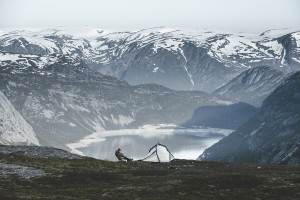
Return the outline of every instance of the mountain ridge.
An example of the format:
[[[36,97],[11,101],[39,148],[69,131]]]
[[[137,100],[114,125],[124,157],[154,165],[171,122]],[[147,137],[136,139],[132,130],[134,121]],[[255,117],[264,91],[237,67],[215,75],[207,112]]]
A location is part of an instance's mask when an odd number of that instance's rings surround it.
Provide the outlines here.
[[[268,66],[260,66],[245,71],[240,74],[225,85],[215,91],[214,90],[214,94],[218,94],[225,97],[233,99],[250,104],[257,107],[260,107],[264,99],[278,86],[283,82],[287,75],[275,68]]]
[[[300,69],[299,55],[300,31],[281,30],[284,33],[276,34],[272,33],[261,35],[241,33],[232,33],[227,31],[193,30],[182,30],[162,27],[135,31],[115,32],[96,29],[88,30],[62,30],[19,31],[5,32],[0,35],[0,50],[12,53],[43,55],[62,54],[80,58],[92,69],[108,75],[123,79],[133,85],[147,83],[153,83],[160,84],[173,89],[186,90],[199,90],[211,92],[220,87],[245,70],[258,66],[267,65],[277,68],[287,73]]]

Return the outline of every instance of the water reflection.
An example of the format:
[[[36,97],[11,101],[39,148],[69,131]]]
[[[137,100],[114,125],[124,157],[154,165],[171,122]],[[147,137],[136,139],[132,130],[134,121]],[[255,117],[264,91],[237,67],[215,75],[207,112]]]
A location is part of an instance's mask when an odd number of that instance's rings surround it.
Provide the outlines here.
[[[104,160],[109,160],[116,161],[114,153],[116,149],[120,147],[125,155],[131,158],[138,159],[144,158],[148,153],[149,149],[158,142],[167,146],[168,148],[175,157],[175,158],[186,159],[195,159],[208,147],[217,142],[224,137],[224,134],[208,132],[198,131],[193,130],[191,131],[184,130],[184,134],[180,133],[174,133],[174,129],[169,132],[164,129],[162,133],[159,133],[159,130],[156,130],[156,133],[150,136],[137,135],[133,134],[123,135],[118,134],[110,136],[106,136],[104,140],[89,144],[90,145],[86,147],[78,148],[84,155]]]

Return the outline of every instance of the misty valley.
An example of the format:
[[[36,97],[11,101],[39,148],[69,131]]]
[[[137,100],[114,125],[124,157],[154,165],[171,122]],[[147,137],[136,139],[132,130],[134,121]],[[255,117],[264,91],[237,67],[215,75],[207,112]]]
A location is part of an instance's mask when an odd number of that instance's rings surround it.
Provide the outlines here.
[[[199,146],[198,155],[188,156],[185,158],[272,163],[298,163],[299,139],[299,119],[298,70],[300,69],[299,32],[291,30],[270,30],[259,35],[216,31],[167,29],[162,27],[128,32],[111,32],[100,29],[59,29],[12,31],[2,32],[0,36],[0,82],[2,113],[2,122],[0,140],[2,144],[20,144],[50,146],[99,158],[112,159],[108,154],[119,145],[126,149],[122,141],[129,141],[128,153],[138,157],[134,152],[147,151],[160,134],[153,130],[153,138],[142,139],[144,130],[134,136],[130,135],[114,136],[118,131],[127,130],[138,132],[140,127],[152,124],[172,124],[178,127],[187,127],[185,138],[179,138],[175,130],[173,143],[166,138],[162,140],[170,146],[178,146],[172,151],[182,155],[178,151],[185,147],[187,152],[193,146]],[[210,148],[213,143],[203,145],[208,138],[198,134],[192,134],[197,144],[187,142],[192,137],[188,129],[197,126],[228,130],[236,130]],[[94,133],[112,133],[104,137],[105,141],[92,142],[91,146],[78,149],[70,148],[70,144],[77,144]],[[144,143],[145,148],[139,147],[133,150],[134,143],[140,144]],[[188,144],[176,143],[182,139]],[[238,155],[243,148],[243,156]],[[278,144],[282,139],[287,142]],[[214,148],[220,144],[218,151]]]

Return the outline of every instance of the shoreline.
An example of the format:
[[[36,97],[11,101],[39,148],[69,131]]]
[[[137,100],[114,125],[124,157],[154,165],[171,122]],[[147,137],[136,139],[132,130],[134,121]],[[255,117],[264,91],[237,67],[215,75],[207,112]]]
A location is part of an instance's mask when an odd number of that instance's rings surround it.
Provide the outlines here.
[[[99,142],[104,142],[107,137],[124,136],[141,136],[145,138],[150,138],[154,137],[158,135],[164,135],[162,136],[178,134],[198,136],[208,136],[212,134],[219,134],[224,136],[224,137],[234,131],[230,129],[224,129],[205,127],[197,127],[191,128],[179,127],[175,125],[171,124],[160,124],[158,125],[145,125],[136,129],[129,129],[107,130],[100,130],[91,134],[76,142],[66,144],[67,148],[69,148],[71,153],[74,153],[83,156],[85,156],[83,152],[79,150],[79,149],[88,147],[93,144]]]

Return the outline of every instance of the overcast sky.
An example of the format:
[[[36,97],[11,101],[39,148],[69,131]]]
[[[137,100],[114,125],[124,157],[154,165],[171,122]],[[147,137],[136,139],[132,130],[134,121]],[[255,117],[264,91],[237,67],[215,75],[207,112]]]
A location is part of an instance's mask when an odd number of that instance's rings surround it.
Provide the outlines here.
[[[24,28],[28,27],[35,28],[43,28],[63,26],[81,26],[86,25],[104,28],[121,30],[147,28],[160,26],[184,28],[193,28],[224,29],[229,31],[240,32],[259,33],[269,29],[292,28],[300,28],[300,0],[0,0],[0,28]]]

